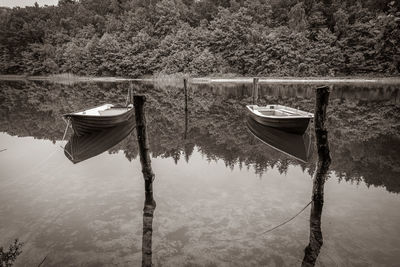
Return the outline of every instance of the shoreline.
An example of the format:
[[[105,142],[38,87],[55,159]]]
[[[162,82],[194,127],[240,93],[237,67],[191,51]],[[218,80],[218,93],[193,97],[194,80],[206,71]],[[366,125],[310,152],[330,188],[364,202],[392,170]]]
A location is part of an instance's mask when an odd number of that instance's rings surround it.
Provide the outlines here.
[[[254,76],[256,77],[248,77],[226,78],[211,77],[197,78],[192,78],[192,83],[198,84],[205,83],[203,84],[222,83],[253,83],[253,78],[259,78],[259,83],[276,84],[294,83],[303,84],[309,84],[342,83],[371,83],[396,84],[400,84],[400,77],[370,77],[372,78],[352,76],[346,77],[260,77]]]
[[[370,78],[356,77],[256,77],[259,78],[259,83],[274,83],[278,84],[291,83],[307,84],[308,83],[313,84],[332,83],[367,83],[400,84],[400,77],[374,77]],[[178,80],[181,78],[159,78],[155,77],[151,78],[134,78],[112,77],[98,77],[78,76],[68,75],[40,76],[12,75],[0,75],[0,80],[7,81],[37,81],[70,82],[113,82],[136,81],[152,82]],[[198,78],[190,78],[190,82],[193,84],[207,84],[230,83],[253,83],[253,77],[222,78],[216,77],[200,77]]]

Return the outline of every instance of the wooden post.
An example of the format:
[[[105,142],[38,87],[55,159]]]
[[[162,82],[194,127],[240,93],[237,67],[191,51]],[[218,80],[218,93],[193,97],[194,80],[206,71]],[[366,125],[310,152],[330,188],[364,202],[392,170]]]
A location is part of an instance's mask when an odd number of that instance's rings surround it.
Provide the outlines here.
[[[148,267],[152,266],[152,234],[153,230],[152,227],[154,212],[156,207],[156,203],[153,197],[153,192],[145,192],[145,199],[143,213],[143,223],[142,246],[142,267]]]
[[[142,95],[134,95],[134,102],[136,125],[137,136],[138,142],[140,159],[142,167],[142,171],[145,182],[145,192],[152,192],[152,183],[155,177],[151,167],[151,160],[149,154],[149,146],[147,132],[146,127],[146,118],[144,110],[145,103],[146,97]]]
[[[128,99],[127,103],[128,101],[127,105],[132,104],[130,103],[134,103],[133,102],[132,96],[133,98],[132,94],[133,96],[132,92],[133,90],[134,89],[130,88],[128,90]]]
[[[257,104],[258,97],[259,85],[259,78],[253,78],[253,104]]]
[[[316,191],[313,191],[313,195],[315,193],[317,198],[320,197],[323,199],[323,187],[327,171],[331,162],[328,139],[328,132],[325,124],[327,115],[326,117],[327,108],[329,100],[329,95],[330,91],[328,86],[324,86],[316,89],[316,101],[314,119],[314,123],[318,156],[318,162],[316,174],[314,178],[314,186],[317,182]]]
[[[185,111],[188,111],[188,97],[187,86],[187,82],[188,82],[187,78],[184,78],[184,87],[185,103]]]
[[[184,89],[185,105],[185,109],[184,107],[185,113],[185,125],[184,136],[184,140],[188,139],[187,138],[188,124],[188,90],[187,85],[188,81],[187,78],[185,78],[183,79],[184,85]]]
[[[152,170],[149,152],[149,146],[147,132],[147,125],[145,113],[145,107],[146,97],[142,95],[133,95],[133,100],[135,111],[136,128],[139,150],[140,160],[142,168],[143,177],[145,181],[145,199],[143,213],[143,224],[142,247],[142,266],[148,267],[152,265],[152,225],[154,212],[156,207],[156,203],[153,197],[153,191],[152,184],[155,176]]]
[[[316,89],[316,101],[314,119],[316,142],[318,153],[318,157],[317,168],[313,179],[312,200],[310,216],[310,230],[309,243],[305,250],[305,254],[303,259],[302,266],[314,266],[323,243],[323,238],[321,228],[321,218],[324,199],[324,185],[331,161],[328,139],[328,132],[325,124],[326,120],[326,112],[329,100],[329,95],[330,91],[328,86],[324,86]]]

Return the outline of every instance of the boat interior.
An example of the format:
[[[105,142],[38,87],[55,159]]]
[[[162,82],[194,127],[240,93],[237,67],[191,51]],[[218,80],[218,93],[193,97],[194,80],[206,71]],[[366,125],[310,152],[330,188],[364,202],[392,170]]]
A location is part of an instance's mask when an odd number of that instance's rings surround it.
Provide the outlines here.
[[[115,106],[112,104],[106,104],[101,106],[75,113],[73,114],[80,115],[99,116],[112,116],[121,114],[125,112],[133,107],[133,105],[129,105],[128,107]]]
[[[314,116],[310,113],[288,107],[279,105],[268,105],[264,107],[262,107],[255,105],[250,105],[249,107],[251,108],[254,113],[266,116],[277,116],[281,117],[290,116]]]

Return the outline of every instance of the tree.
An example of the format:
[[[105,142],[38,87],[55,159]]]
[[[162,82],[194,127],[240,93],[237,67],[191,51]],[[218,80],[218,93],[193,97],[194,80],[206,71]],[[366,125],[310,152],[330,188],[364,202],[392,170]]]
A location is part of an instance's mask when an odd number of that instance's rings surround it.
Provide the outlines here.
[[[289,27],[293,30],[301,32],[305,31],[305,30],[307,26],[307,21],[304,8],[303,9],[303,4],[304,3],[300,2],[299,3],[292,7],[288,15],[289,19]]]

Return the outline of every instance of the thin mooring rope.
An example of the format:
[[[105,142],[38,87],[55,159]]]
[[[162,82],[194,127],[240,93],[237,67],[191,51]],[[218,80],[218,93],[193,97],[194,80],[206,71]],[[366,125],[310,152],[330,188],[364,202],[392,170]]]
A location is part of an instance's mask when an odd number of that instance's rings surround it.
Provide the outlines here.
[[[258,237],[265,234],[270,232],[288,223],[294,219],[302,213],[313,201],[312,199],[308,204],[307,204],[296,214],[292,217],[286,220],[278,225],[271,228],[262,232],[258,233],[257,232],[257,237]],[[228,241],[226,242],[233,241],[240,241],[248,239],[255,239],[252,237],[253,238],[245,237],[241,237],[243,238],[231,239],[218,239],[215,241]]]

